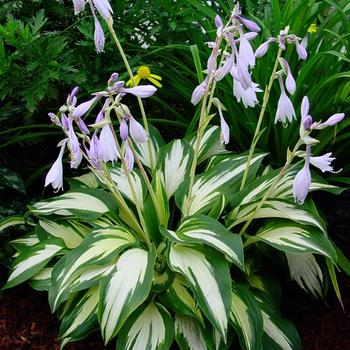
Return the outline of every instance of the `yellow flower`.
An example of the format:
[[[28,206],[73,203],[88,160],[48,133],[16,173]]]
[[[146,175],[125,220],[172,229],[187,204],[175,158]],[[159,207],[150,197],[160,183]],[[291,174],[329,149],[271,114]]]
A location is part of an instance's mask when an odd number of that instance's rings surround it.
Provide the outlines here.
[[[131,85],[137,86],[140,82],[141,79],[145,79],[151,82],[155,85],[160,88],[162,87],[162,84],[158,81],[162,80],[162,77],[158,75],[154,74],[152,74],[149,67],[145,66],[138,67],[137,74],[133,77],[134,81],[134,85],[132,79],[131,79],[125,84],[128,86],[133,86]]]
[[[316,33],[318,29],[317,25],[314,23],[312,24],[311,24],[307,31],[307,32],[312,33]]]

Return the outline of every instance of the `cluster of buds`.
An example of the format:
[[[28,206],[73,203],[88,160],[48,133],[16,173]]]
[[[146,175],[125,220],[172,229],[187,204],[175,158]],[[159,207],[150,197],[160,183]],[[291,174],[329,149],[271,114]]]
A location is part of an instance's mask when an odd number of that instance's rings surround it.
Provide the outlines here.
[[[320,141],[309,136],[313,130],[321,130],[328,127],[333,126],[342,121],[344,117],[344,113],[338,113],[331,116],[324,122],[313,122],[313,118],[309,114],[310,105],[307,95],[302,100],[301,111],[300,137],[306,146],[305,159],[303,168],[297,173],[293,183],[293,194],[294,198],[299,204],[303,204],[306,198],[310,188],[311,182],[310,164],[314,166],[323,172],[334,172],[331,162],[335,159],[330,152],[320,156],[315,157],[311,156],[311,151],[312,145],[316,144]]]
[[[84,156],[88,160],[91,166],[96,170],[101,170],[102,164],[110,161],[114,162],[120,158],[124,159],[125,171],[131,171],[134,163],[134,155],[130,145],[129,133],[133,142],[142,143],[147,141],[148,135],[140,123],[132,116],[128,107],[120,102],[125,94],[131,94],[143,98],[151,97],[157,89],[151,85],[145,85],[129,88],[125,88],[125,81],[118,81],[118,73],[113,73],[108,81],[108,86],[106,90],[97,92],[92,94],[93,97],[87,101],[77,105],[77,99],[78,87],[74,88],[67,98],[66,104],[61,107],[57,114],[49,113],[50,120],[62,129],[66,136],[58,145],[61,147],[58,158],[54,163],[47,175],[45,181],[45,186],[51,184],[56,191],[63,188],[63,170],[62,161],[65,149],[68,148],[70,155],[70,164],[71,168],[78,168]],[[83,118],[88,111],[99,101],[102,105],[93,124],[88,125],[93,129],[93,134],[90,139],[90,131]],[[118,147],[117,138],[110,117],[111,111],[114,111],[120,124],[120,137],[122,141],[122,147]],[[119,150],[123,150],[123,154],[120,154]],[[75,125],[79,131],[74,130]],[[78,142],[80,138],[82,143]]]
[[[89,4],[94,20],[94,40],[95,46],[97,53],[103,52],[105,42],[105,38],[103,30],[101,25],[98,19],[96,12],[105,20],[112,22],[112,17],[113,11],[110,5],[108,0],[73,0],[74,11],[75,15],[76,15],[84,11],[86,2]]]

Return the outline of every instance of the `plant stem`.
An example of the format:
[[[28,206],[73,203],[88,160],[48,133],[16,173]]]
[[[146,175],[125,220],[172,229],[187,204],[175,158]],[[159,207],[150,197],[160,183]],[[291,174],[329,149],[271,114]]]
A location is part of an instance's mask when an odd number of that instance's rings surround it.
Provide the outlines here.
[[[293,160],[295,155],[302,143],[302,139],[300,138],[296,144],[292,152],[289,153],[289,150],[288,150],[286,162],[285,164],[275,179],[272,183],[269,189],[268,189],[263,197],[257,206],[251,214],[249,218],[244,225],[240,231],[240,235],[242,235],[247,229],[252,221],[255,217],[256,214],[261,208],[268,198],[273,192],[274,191],[276,186],[287,171],[290,165]],[[232,225],[227,228],[230,229],[234,226]]]
[[[112,21],[107,19],[106,22],[109,30],[115,43],[124,63],[125,66],[132,82],[134,82],[134,79],[132,71],[124,51],[113,27],[113,23]],[[148,135],[150,135],[149,131],[149,127],[144,107],[141,97],[137,97],[138,102],[143,121],[144,126],[146,131]],[[152,150],[151,138],[149,137],[147,142],[148,152],[149,152],[150,164],[151,169],[154,170],[155,165],[154,162]]]
[[[256,145],[260,136],[260,130],[264,115],[265,115],[266,109],[269,99],[271,90],[277,69],[278,67],[279,59],[282,53],[282,49],[279,49],[276,58],[273,70],[268,84],[265,89],[264,93],[263,102],[262,108],[261,108],[257,124],[255,131],[250,148],[245,169],[240,187],[241,191],[244,187],[248,177],[250,164],[253,156]]]

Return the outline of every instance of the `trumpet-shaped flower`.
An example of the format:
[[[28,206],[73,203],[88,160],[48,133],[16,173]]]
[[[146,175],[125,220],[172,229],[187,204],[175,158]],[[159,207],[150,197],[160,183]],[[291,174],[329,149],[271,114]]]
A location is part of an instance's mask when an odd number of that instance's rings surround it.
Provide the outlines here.
[[[152,96],[155,92],[156,92],[157,88],[151,85],[140,85],[142,86],[138,86],[130,88],[124,88],[122,89],[123,93],[130,93],[138,97],[145,98]]]
[[[277,121],[281,121],[282,123],[286,123],[287,118],[289,122],[292,122],[292,119],[295,118],[295,111],[292,103],[285,91],[283,83],[281,76],[279,76],[278,79],[280,84],[281,90],[281,94],[278,103],[275,119],[275,123],[277,123]]]
[[[322,129],[327,127],[336,125],[338,123],[344,119],[345,115],[344,113],[337,113],[328,118],[324,123],[322,123],[315,127],[317,129]]]
[[[124,154],[124,158],[126,169],[124,169],[124,171],[129,172],[131,172],[133,168],[134,164],[134,155],[127,141],[125,142],[124,143],[124,150],[125,150]]]
[[[197,86],[192,93],[191,102],[193,105],[197,105],[199,103],[203,96],[207,87],[208,83],[208,77],[206,77],[204,81]]]
[[[89,109],[102,97],[100,96],[96,96],[91,99],[90,100],[83,103],[82,103],[75,108],[72,114],[73,117],[75,118],[79,118],[86,114]]]
[[[94,32],[94,41],[97,54],[103,52],[104,49],[105,39],[104,33],[100,23],[97,18],[98,17],[94,16],[94,23],[95,27]]]
[[[292,95],[295,93],[296,87],[296,83],[291,71],[290,67],[288,63],[284,58],[280,57],[279,59],[282,66],[283,70],[287,77],[285,82],[287,91]]]
[[[295,42],[297,54],[298,54],[299,59],[305,60],[306,59],[308,55],[306,50],[305,47],[296,40]]]
[[[99,138],[99,151],[100,157],[104,162],[113,161],[118,159],[118,151],[115,139],[110,127],[109,123],[102,128]]]
[[[270,43],[271,43],[277,40],[274,38],[269,38],[269,39],[260,45],[255,52],[255,57],[258,58],[259,58],[265,55],[269,47]]]
[[[311,155],[310,159],[310,163],[314,166],[316,167],[323,172],[334,172],[333,168],[331,165],[332,161],[336,159],[333,157],[331,152],[330,152],[321,156],[313,157]]]
[[[240,40],[239,51],[239,55],[241,62],[245,64],[248,68],[248,66],[253,67],[255,66],[255,57],[254,52],[248,40],[244,36],[242,31],[240,31]]]
[[[128,136],[128,126],[126,121],[125,118],[122,118],[119,128],[120,134],[120,136],[123,141],[127,140]]]
[[[126,86],[135,86],[139,85],[140,81],[144,79],[149,81],[161,89],[162,85],[160,82],[162,79],[162,77],[158,75],[151,73],[150,67],[146,66],[142,66],[138,68],[137,73],[133,78],[134,79],[129,79],[126,84]]]
[[[112,17],[113,11],[110,5],[108,0],[93,0],[93,3],[100,15],[105,19],[110,19],[111,21]]]
[[[307,146],[305,162],[303,167],[297,174],[293,182],[293,194],[295,201],[299,203],[299,204],[303,204],[308,194],[311,183],[311,175],[309,167],[310,156],[311,150],[311,146]]]
[[[58,190],[63,189],[63,168],[62,161],[66,143],[66,141],[63,141],[58,157],[54,163],[53,164],[46,176],[45,181],[45,187],[51,184],[54,190],[56,190],[55,192],[60,191]]]
[[[79,14],[80,12],[84,11],[85,5],[85,0],[73,0],[74,12],[75,15]]]
[[[143,143],[147,141],[148,139],[147,133],[139,122],[137,122],[133,116],[130,116],[129,121],[129,123],[130,135],[133,140],[138,143]]]
[[[100,143],[96,133],[96,131],[91,138],[90,143],[90,148],[87,152],[87,153],[92,164],[97,170],[100,170],[101,168],[101,160],[100,147]]]
[[[256,33],[260,32],[260,27],[254,22],[244,17],[239,15],[235,15],[235,18],[240,22],[247,28],[251,31],[256,32]]]
[[[255,107],[255,105],[260,101],[258,101],[256,93],[258,92],[262,92],[262,90],[257,86],[259,85],[253,82],[251,87],[245,90],[242,86],[240,82],[234,79],[233,89],[233,93],[239,103],[242,99],[242,101],[245,107],[246,108],[251,107]]]

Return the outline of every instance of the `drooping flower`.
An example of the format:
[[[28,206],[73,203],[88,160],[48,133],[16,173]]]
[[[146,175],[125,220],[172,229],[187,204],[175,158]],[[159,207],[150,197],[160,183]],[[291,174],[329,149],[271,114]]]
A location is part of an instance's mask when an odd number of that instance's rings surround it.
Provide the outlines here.
[[[79,14],[80,12],[84,11],[85,5],[85,0],[73,0],[74,12],[75,15]]]
[[[98,17],[94,16],[94,27],[95,25],[94,34],[94,41],[97,54],[103,52],[105,43],[105,38],[103,30],[100,23],[97,18]]]
[[[63,189],[63,168],[62,161],[65,148],[66,144],[66,141],[63,141],[61,147],[58,157],[56,160],[53,164],[46,176],[45,181],[45,187],[47,187],[50,183],[55,191],[56,190],[55,192],[60,191],[58,190]]]
[[[129,121],[129,125],[130,135],[133,140],[138,143],[143,143],[147,141],[148,139],[147,133],[146,132],[140,123],[136,121],[134,117],[130,115]]]
[[[113,11],[110,5],[108,0],[93,0],[93,3],[99,13],[104,19],[108,19],[111,20],[112,18]]]
[[[240,82],[234,79],[233,88],[233,93],[239,103],[242,99],[242,101],[245,107],[246,108],[251,107],[255,107],[255,105],[259,102],[257,98],[256,92],[262,92],[262,90],[257,86],[259,85],[253,82],[251,87],[245,90],[242,86]]]
[[[101,161],[100,146],[100,142],[97,136],[96,131],[91,138],[90,143],[90,148],[87,152],[87,153],[92,164],[97,170],[100,170],[101,168]]]
[[[69,119],[68,136],[68,147],[70,151],[71,160],[70,163],[71,168],[76,169],[80,164],[82,160],[82,154],[77,136],[74,131],[73,124],[71,119]]]
[[[117,160],[118,158],[118,152],[116,142],[115,140],[109,124],[106,124],[102,129],[99,138],[99,151],[101,159],[105,162]]]
[[[122,118],[119,128],[120,134],[120,136],[123,141],[127,140],[128,136],[128,126],[125,118]]]
[[[305,60],[306,59],[308,55],[306,50],[304,46],[302,44],[301,45],[297,39],[295,42],[297,54],[298,54],[299,59]]]
[[[197,105],[199,103],[203,96],[207,88],[208,82],[208,77],[206,77],[204,81],[197,86],[192,93],[191,102],[193,105]]]
[[[221,109],[220,107],[218,108],[220,119],[220,123],[221,133],[220,137],[221,139],[221,143],[225,144],[225,145],[229,143],[230,136],[230,132],[229,127],[223,116],[223,114]]]
[[[124,88],[122,89],[123,93],[130,93],[138,97],[145,98],[152,96],[157,90],[157,88],[151,85],[140,85],[142,86],[138,86],[130,88]]]
[[[218,15],[216,15],[215,18],[215,25],[217,29],[217,34],[216,32],[217,37],[220,37],[222,35],[224,27],[224,25],[220,16]]]
[[[344,119],[345,115],[344,113],[336,113],[330,117],[323,123],[319,124],[315,126],[315,129],[322,129],[327,127],[336,125],[338,123]]]
[[[281,89],[281,94],[278,103],[275,119],[275,123],[277,123],[277,121],[281,121],[283,124],[286,123],[286,118],[291,123],[293,118],[296,118],[295,113],[295,111],[292,103],[285,91],[285,90],[281,76],[278,77],[278,78]]]
[[[254,52],[249,42],[244,36],[242,31],[240,29],[240,37],[239,54],[240,60],[247,66],[254,67],[255,65],[255,57]]]
[[[137,86],[140,82],[143,79],[147,80],[151,82],[155,85],[160,88],[163,86],[160,82],[162,79],[162,77],[158,75],[151,73],[150,67],[146,66],[142,66],[138,68],[137,73],[133,78],[133,80],[129,79],[126,84],[126,86]]]
[[[235,18],[240,22],[247,28],[251,31],[256,32],[256,33],[260,32],[260,27],[254,22],[240,15],[235,15]]]
[[[72,114],[73,117],[75,118],[79,118],[86,114],[87,112],[92,106],[95,103],[102,97],[98,95],[99,96],[95,96],[91,99],[90,100],[83,103],[82,103],[75,108]]]
[[[303,204],[308,194],[311,183],[311,175],[309,167],[310,158],[311,150],[311,146],[308,145],[306,148],[306,153],[305,162],[303,167],[297,174],[293,182],[293,196],[296,202],[300,203],[298,204]]]
[[[270,43],[276,41],[275,38],[269,38],[269,39],[260,45],[255,52],[255,57],[258,58],[259,58],[265,55],[269,47]]]
[[[63,113],[61,113],[61,125],[65,131],[69,131],[69,120],[67,116]]]
[[[310,129],[313,123],[313,119],[312,118],[309,114],[309,110],[310,106],[308,97],[306,96],[304,96],[301,106],[301,121],[305,129],[308,130]]]
[[[218,81],[222,80],[231,70],[233,66],[234,62],[234,55],[229,55],[224,62],[224,63],[221,67],[216,70],[215,75],[215,79]]]
[[[292,95],[295,93],[296,87],[296,83],[291,71],[290,67],[286,59],[280,57],[279,60],[284,72],[285,73],[287,77],[285,82],[287,91]]]
[[[124,169],[124,171],[129,172],[131,172],[133,168],[134,164],[134,155],[127,141],[125,142],[124,143],[124,158],[126,169]]]
[[[332,161],[336,159],[333,157],[331,152],[330,152],[321,156],[313,157],[311,155],[310,159],[310,163],[314,166],[316,167],[323,172],[330,172],[334,173],[333,167],[331,165]]]

